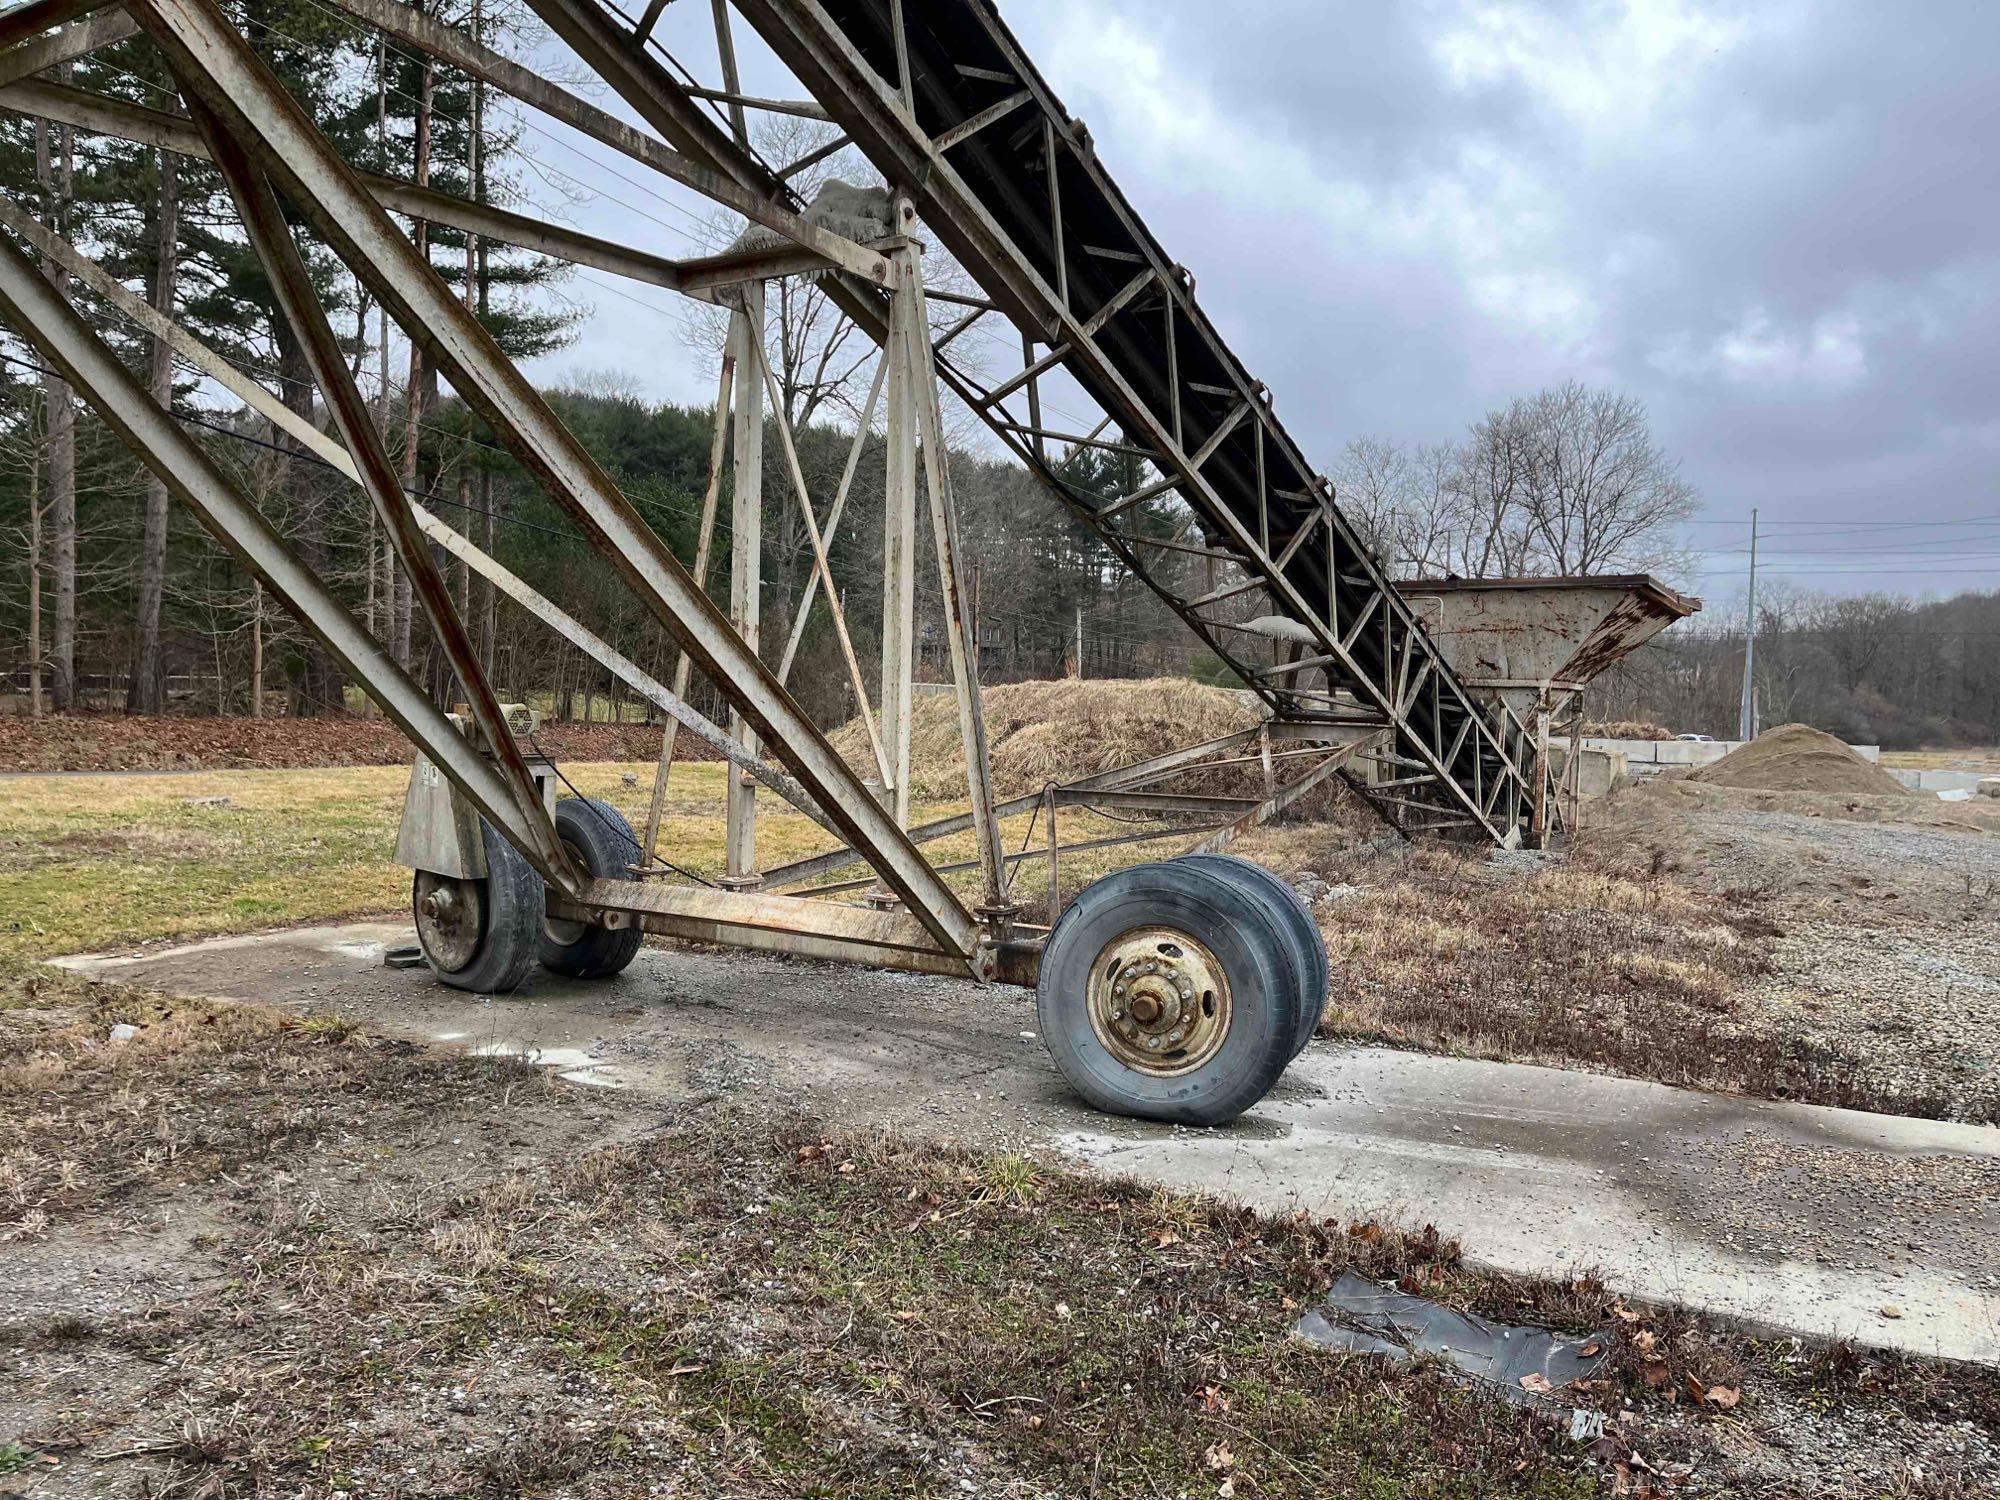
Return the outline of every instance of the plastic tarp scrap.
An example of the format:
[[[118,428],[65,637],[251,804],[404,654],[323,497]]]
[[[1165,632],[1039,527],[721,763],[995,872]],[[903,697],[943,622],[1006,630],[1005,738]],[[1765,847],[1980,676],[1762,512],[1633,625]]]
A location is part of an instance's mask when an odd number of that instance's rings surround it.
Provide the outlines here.
[[[1606,1361],[1610,1335],[1564,1338],[1540,1328],[1489,1323],[1419,1296],[1387,1288],[1354,1272],[1345,1271],[1320,1306],[1305,1313],[1293,1329],[1296,1337],[1341,1352],[1383,1355],[1403,1363],[1427,1356],[1440,1358],[1469,1377],[1491,1385],[1508,1398],[1528,1405],[1572,1382],[1593,1375]]]

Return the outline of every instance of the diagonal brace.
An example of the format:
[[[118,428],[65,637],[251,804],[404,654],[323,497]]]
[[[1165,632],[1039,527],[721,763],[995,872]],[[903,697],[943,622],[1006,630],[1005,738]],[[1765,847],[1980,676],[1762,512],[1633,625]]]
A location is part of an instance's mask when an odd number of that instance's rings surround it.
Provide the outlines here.
[[[505,781],[291,549],[255,507],[11,242],[0,238],[0,313],[88,400],[105,424],[131,448],[232,555],[278,597],[349,675],[364,683],[388,716],[495,827],[532,858],[535,844]]]
[[[283,316],[295,333],[354,464],[362,486],[382,520],[388,538],[467,697],[468,705],[534,839],[534,848],[522,851],[562,877],[557,884],[573,895],[582,881],[554,828],[443,577],[425,541],[369,411],[338,348],[337,341],[267,179],[254,168],[202,105],[192,107],[275,293]]]
[[[640,598],[786,765],[938,941],[978,970],[978,928],[970,914],[680,564],[451,290],[422,259],[211,0],[132,0],[141,22],[160,44],[185,92],[198,94],[320,234],[436,361],[462,396],[582,529]]]

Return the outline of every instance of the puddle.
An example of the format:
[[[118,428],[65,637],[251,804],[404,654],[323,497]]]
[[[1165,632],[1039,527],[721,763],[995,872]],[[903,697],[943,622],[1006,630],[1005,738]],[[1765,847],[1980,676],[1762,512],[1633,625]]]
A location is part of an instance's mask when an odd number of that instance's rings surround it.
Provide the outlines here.
[[[579,1048],[489,1041],[469,1049],[471,1055],[487,1057],[518,1057],[532,1064],[556,1070],[558,1078],[564,1081],[597,1087],[622,1088],[626,1086],[614,1073],[613,1067]],[[438,1034],[438,1040],[452,1041],[462,1033]]]

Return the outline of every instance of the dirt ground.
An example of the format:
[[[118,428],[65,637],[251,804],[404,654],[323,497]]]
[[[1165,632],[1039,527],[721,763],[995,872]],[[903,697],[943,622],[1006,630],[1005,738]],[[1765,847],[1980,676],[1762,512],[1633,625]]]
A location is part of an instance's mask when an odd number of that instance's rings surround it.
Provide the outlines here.
[[[783,1100],[732,1089],[682,1104],[563,1082],[548,1070],[387,1037],[339,1018],[160,996],[46,976],[10,982],[0,1067],[5,1159],[0,1274],[18,1292],[0,1317],[0,1485],[29,1494],[1056,1495],[1580,1495],[1598,1493],[1975,1496],[2000,1481],[2000,1383],[1989,1371],[1728,1332],[1614,1298],[1590,1277],[1539,1282],[1475,1272],[1437,1234],[1253,1214],[1208,1200],[1076,1176],[1031,1157],[910,1143],[818,1123]],[[1605,1439],[1572,1441],[1567,1406],[1505,1404],[1425,1366],[1332,1355],[1287,1338],[1290,1323],[1348,1266],[1478,1313],[1596,1336],[1611,1360],[1577,1397],[1613,1416]]]
[[[436,991],[439,1016],[330,1014],[307,973],[286,1008],[156,996],[14,968],[0,984],[0,1493],[77,1494],[1191,1494],[1964,1496],[2000,1493],[2000,1385],[1991,1371],[1728,1329],[1618,1300],[1585,1271],[1553,1281],[1471,1270],[1439,1235],[1226,1208],[1210,1199],[1075,1175],[1035,1150],[1053,1103],[969,1057],[956,1089],[915,1100],[903,1075],[946,1067],[954,1033],[924,1018],[935,982],[882,976],[914,1010],[902,1035],[827,1024],[775,1064],[716,1035],[678,1050],[674,1099],[589,1087],[627,1017],[540,1069],[490,1053],[491,1007]],[[1292,878],[1313,904],[1334,964],[1333,1037],[1544,1062],[1737,1092],[1975,1121],[2000,1120],[2000,814],[1975,805],[1755,792],[1680,781],[1621,790],[1565,856],[1401,847],[1343,821],[1269,828],[1238,847]],[[1984,1221],[1997,1185],[1950,1156],[1881,1176],[1877,1155],[1745,1140],[1716,1147],[1746,1190],[1724,1200],[1663,1163],[1648,1189],[1718,1235],[1779,1260],[1996,1274],[1988,1235],[1954,1240],[1939,1224]],[[1585,1399],[1614,1419],[1606,1439],[1571,1442],[1567,1412],[1500,1403],[1441,1374],[1309,1351],[1284,1335],[1346,1265],[1487,1315],[1602,1336],[1614,1361]],[[722,1003],[702,975],[729,959],[691,954],[668,1001],[685,1014]],[[1033,1043],[1032,1012],[1011,993],[979,1025]],[[947,1112],[934,1128],[883,1133],[910,1109]],[[133,870],[173,870],[174,850],[149,843]],[[1804,1195],[1841,1211],[1804,1221],[1783,1206]],[[778,1085],[809,1061],[824,1090]]]

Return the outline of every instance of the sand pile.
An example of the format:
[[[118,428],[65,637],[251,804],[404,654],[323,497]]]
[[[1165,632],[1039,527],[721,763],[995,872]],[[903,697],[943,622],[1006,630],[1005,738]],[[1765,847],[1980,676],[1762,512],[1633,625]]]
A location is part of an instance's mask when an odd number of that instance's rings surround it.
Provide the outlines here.
[[[991,686],[982,693],[996,798],[1023,794],[1253,726],[1257,717],[1246,695],[1180,678],[1045,681]],[[911,793],[920,801],[962,801],[966,794],[956,695],[938,692],[918,697],[912,726]],[[864,726],[854,719],[832,733],[833,745],[861,775],[875,774]],[[1172,783],[1175,790],[1229,792],[1233,787],[1197,785],[1191,776]],[[1224,770],[1206,779],[1216,781],[1231,774]]]
[[[1863,759],[1841,741],[1807,725],[1795,723],[1773,728],[1694,774],[1690,779],[1718,786],[1794,792],[1909,796],[1913,794],[1884,769]]]

